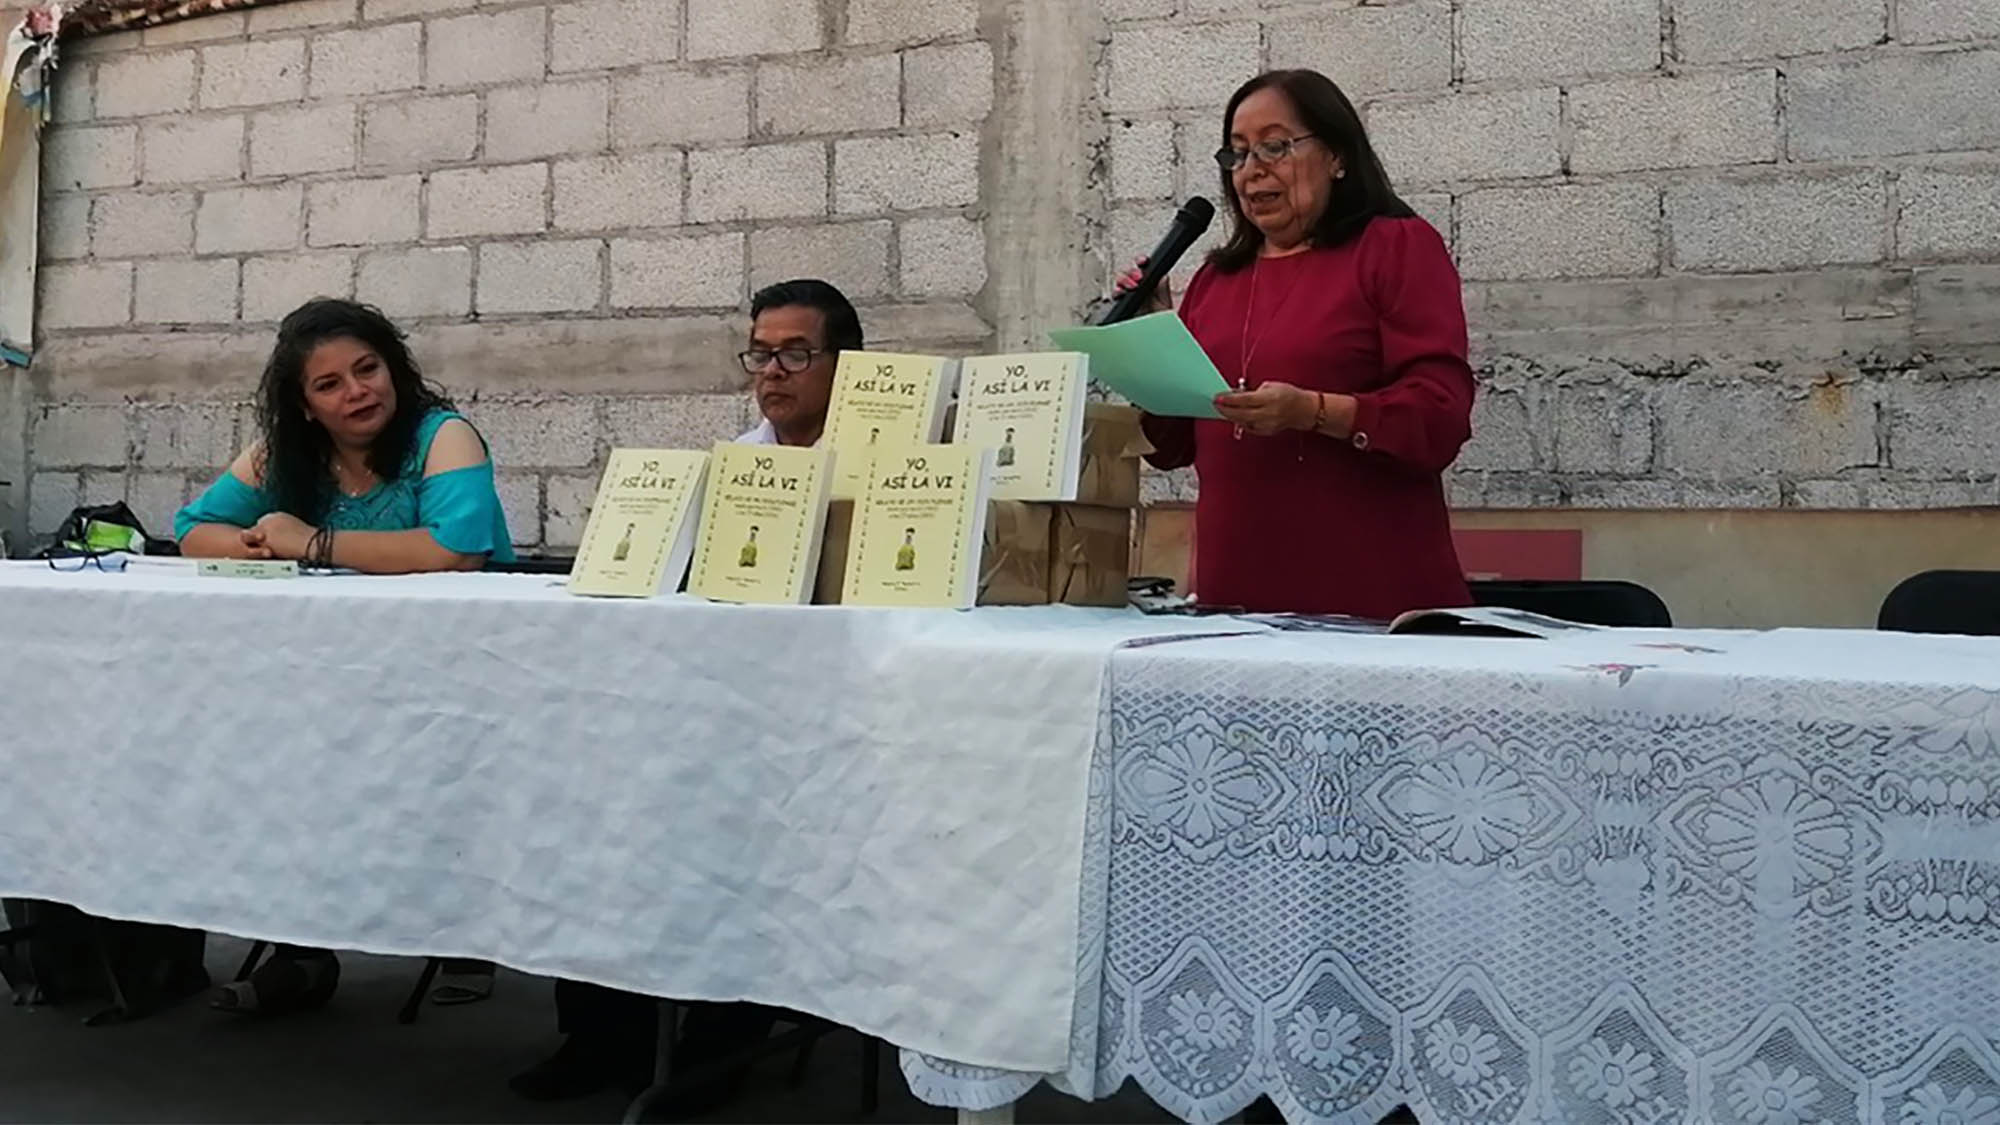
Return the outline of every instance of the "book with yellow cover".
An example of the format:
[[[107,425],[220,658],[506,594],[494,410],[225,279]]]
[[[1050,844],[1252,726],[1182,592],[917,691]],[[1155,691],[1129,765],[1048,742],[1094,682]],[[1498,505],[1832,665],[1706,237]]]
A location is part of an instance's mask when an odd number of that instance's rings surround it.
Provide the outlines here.
[[[871,458],[861,499],[856,503],[842,596],[842,604],[934,608],[970,608],[975,604],[980,576],[980,558],[989,503],[994,450],[974,446],[925,444],[883,450]]]
[[[758,604],[803,604],[811,597],[823,537],[833,456],[826,448],[720,443],[714,449],[689,588],[690,592],[713,600]]]
[[[940,442],[944,418],[955,388],[957,361],[943,357],[848,350],[840,354],[825,429],[825,441],[838,455],[832,495],[840,499],[858,499],[862,492],[867,460],[874,450]]]
[[[678,588],[695,547],[696,515],[702,503],[710,456],[706,452],[651,449],[614,449],[610,454],[567,585],[570,593],[589,596],[648,597]]]
[[[1064,352],[971,357],[964,361],[952,442],[995,449],[994,499],[1033,501],[1070,501],[1076,499],[1082,463],[1088,357],[1082,353]]]

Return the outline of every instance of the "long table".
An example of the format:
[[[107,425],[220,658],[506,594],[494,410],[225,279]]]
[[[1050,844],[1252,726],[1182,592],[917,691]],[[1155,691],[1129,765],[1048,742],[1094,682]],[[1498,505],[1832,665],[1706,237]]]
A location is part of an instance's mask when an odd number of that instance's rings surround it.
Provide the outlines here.
[[[1226,627],[1118,613],[1029,609],[961,613],[721,606],[683,597],[619,602],[574,598],[546,578],[494,574],[229,580],[167,570],[59,573],[40,563],[0,563],[0,733],[10,794],[0,821],[0,894],[65,901],[94,912],[311,945],[490,959],[518,969],[686,999],[753,1000],[822,1016],[903,1046],[1000,1067],[1057,1070],[1069,1056],[1083,808],[1108,652],[1132,637]]]
[[[1701,633],[1600,633],[1551,641],[1269,635],[1127,649],[1113,655],[1108,714],[1093,768],[1077,998],[1069,1065],[1048,1075],[999,1072],[905,1051],[904,1074],[923,1099],[999,1113],[1041,1079],[1084,1097],[1105,1096],[1130,1078],[1182,1119],[1214,1123],[1268,1093],[1292,1122],[1370,1122],[1403,1101],[1425,1122],[2000,1123],[2000,641],[1846,632]]]
[[[71,574],[0,564],[0,729],[14,794],[0,820],[0,892],[68,901],[100,913],[374,952],[468,956],[657,994],[769,1002],[843,1022],[897,1043],[913,1091],[966,1117],[996,1116],[1039,1081],[1091,1098],[1133,1079],[1178,1116],[1213,1123],[1268,1092],[1295,1122],[1367,1122],[1406,1101],[1427,1121],[1950,1121],[1992,1125],[2000,1106],[2000,643],[1859,633],[1593,633],[1547,641],[1293,634],[1246,624],[1056,609],[931,613],[576,600],[541,578],[473,575],[240,582],[164,573]]]

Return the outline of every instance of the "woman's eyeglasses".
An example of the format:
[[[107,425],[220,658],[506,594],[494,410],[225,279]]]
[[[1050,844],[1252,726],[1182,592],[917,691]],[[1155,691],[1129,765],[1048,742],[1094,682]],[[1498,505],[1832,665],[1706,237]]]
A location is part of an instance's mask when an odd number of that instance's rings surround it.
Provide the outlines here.
[[[63,572],[77,572],[93,566],[101,571],[109,573],[123,572],[127,566],[127,555],[120,553],[109,554],[84,553],[66,556],[51,557],[46,560],[52,569]]]
[[[1245,148],[1222,147],[1213,156],[1223,172],[1234,172],[1254,157],[1260,163],[1266,165],[1274,164],[1290,156],[1299,143],[1316,138],[1308,134],[1296,137],[1267,140]]]
[[[753,349],[739,353],[738,358],[745,372],[754,375],[759,373],[775,359],[780,370],[787,374],[796,374],[805,370],[818,356],[829,353],[824,349],[795,348],[769,349]]]

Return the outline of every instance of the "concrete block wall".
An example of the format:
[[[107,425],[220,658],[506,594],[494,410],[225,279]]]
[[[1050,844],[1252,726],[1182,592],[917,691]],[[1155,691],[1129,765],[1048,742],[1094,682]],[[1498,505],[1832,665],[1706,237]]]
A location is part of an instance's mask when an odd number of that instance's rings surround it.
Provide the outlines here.
[[[1149,248],[1180,198],[1215,193],[1221,105],[1239,81],[1267,66],[1317,66],[1354,96],[1399,187],[1455,248],[1485,394],[1452,493],[1462,507],[1920,507],[2000,502],[2000,112],[2000,18],[1987,0],[1080,0],[292,0],[79,43],[65,55],[45,144],[40,354],[7,400],[29,523],[43,532],[77,499],[127,498],[155,524],[249,437],[241,411],[279,316],[322,292],[374,301],[411,330],[418,353],[492,438],[516,535],[524,545],[572,545],[604,450],[622,442],[712,441],[751,420],[733,361],[753,287],[785,275],[824,274],[858,298],[873,345],[954,352],[1041,346],[1045,328],[1080,315],[1113,268]],[[1188,499],[1191,480],[1153,477],[1149,497]]]

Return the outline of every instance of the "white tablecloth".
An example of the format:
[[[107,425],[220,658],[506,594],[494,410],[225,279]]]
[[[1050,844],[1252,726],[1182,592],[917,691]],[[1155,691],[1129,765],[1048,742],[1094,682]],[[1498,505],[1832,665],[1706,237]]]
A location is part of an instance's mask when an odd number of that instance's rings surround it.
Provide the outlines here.
[[[716,606],[680,597],[638,603],[576,600],[539,577],[486,575],[238,581],[150,571],[56,573],[39,563],[0,564],[0,731],[9,798],[0,821],[0,893],[60,900],[105,914],[319,945],[492,959],[520,969],[686,998],[759,1000],[821,1015],[910,1047],[990,1065],[1049,1071],[1064,1065],[1073,1009],[1082,810],[1107,654],[1126,638],[1223,625],[1060,608],[959,613]]]
[[[2000,1124],[2000,641],[1783,631],[1591,635],[1548,642],[1280,635],[1139,648],[1115,654],[1087,838],[1076,1035],[1059,1087],[1102,1097],[1132,1077],[1172,1113],[1212,1123],[1268,1092],[1293,1122],[1369,1122],[1404,1101],[1428,1124],[1511,1121]],[[905,1052],[904,1071],[920,1097],[981,1109],[1016,1099],[1042,1076],[988,1071]]]

